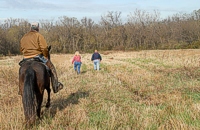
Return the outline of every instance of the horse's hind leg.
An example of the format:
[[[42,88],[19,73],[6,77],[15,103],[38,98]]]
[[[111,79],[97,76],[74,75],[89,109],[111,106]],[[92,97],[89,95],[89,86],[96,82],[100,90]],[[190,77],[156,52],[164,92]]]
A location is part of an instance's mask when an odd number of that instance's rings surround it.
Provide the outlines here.
[[[48,95],[48,97],[46,105],[47,108],[50,107],[50,101],[51,101],[50,97],[50,93],[51,91],[50,86],[47,88],[46,88]]]
[[[38,100],[37,112],[37,116],[40,118],[41,113],[41,109],[42,101],[43,96],[42,95],[41,99]]]

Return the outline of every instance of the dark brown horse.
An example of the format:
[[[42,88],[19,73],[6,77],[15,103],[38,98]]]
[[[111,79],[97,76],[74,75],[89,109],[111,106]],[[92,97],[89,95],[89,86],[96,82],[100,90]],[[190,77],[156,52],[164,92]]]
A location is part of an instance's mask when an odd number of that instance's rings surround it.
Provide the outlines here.
[[[19,70],[19,86],[22,93],[22,99],[26,124],[27,125],[29,126],[35,122],[37,115],[40,119],[41,107],[43,101],[43,97],[44,91],[46,89],[48,94],[48,98],[47,100],[46,107],[49,107],[50,105],[50,91],[51,93],[50,84],[50,79],[49,74],[47,70],[45,65],[41,62],[32,59],[25,61],[21,66]],[[49,56],[49,61],[50,59],[50,54]],[[50,52],[50,48],[49,46],[49,50]]]

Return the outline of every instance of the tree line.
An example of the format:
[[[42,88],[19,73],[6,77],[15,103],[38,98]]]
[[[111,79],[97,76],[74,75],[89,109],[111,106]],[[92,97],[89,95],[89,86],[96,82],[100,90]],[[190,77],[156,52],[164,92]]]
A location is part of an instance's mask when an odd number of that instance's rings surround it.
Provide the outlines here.
[[[175,14],[164,19],[160,19],[160,14],[157,10],[152,13],[147,12],[144,10],[136,10],[132,13],[127,16],[127,21],[122,20],[121,12],[115,12],[111,11],[102,16],[100,21],[96,23],[90,18],[84,17],[80,20],[74,17],[69,17],[65,16],[59,17],[57,21],[51,20],[39,20],[40,26],[40,33],[46,38],[47,44],[52,46],[53,53],[73,53],[77,50],[84,52],[91,52],[95,49],[104,51],[108,50],[112,50],[131,51],[136,50],[159,49],[175,49],[200,48],[200,10],[194,10],[191,14],[179,13]],[[22,19],[17,19],[9,18],[0,24],[0,54],[3,55],[20,54],[20,48],[19,46],[20,40],[24,34],[30,31],[30,24],[28,20]]]

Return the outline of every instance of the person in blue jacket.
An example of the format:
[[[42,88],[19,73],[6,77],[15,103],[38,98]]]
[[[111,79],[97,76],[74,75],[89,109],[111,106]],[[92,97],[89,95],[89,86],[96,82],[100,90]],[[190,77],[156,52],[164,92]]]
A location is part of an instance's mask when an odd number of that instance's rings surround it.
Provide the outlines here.
[[[93,61],[94,66],[94,70],[100,70],[100,63],[102,59],[101,55],[99,54],[97,50],[96,49],[92,56],[91,61]]]

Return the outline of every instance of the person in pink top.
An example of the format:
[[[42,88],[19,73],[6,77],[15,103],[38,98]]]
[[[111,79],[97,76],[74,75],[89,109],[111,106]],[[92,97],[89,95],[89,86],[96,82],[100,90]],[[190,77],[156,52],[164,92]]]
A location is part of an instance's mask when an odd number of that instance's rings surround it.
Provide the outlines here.
[[[76,51],[72,61],[72,64],[74,64],[74,70],[78,73],[76,74],[80,74],[80,70],[82,62],[81,61],[81,57],[79,53],[79,51]]]

